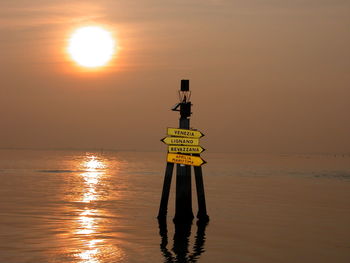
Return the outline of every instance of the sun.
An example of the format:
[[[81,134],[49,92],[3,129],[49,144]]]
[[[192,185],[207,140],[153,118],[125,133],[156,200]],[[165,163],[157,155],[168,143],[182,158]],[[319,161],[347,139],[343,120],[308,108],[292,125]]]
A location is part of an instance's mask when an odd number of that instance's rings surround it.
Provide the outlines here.
[[[67,50],[70,56],[75,62],[81,66],[89,68],[94,68],[104,66],[111,60],[115,52],[116,48],[116,42],[110,32],[99,26],[85,26],[87,27],[82,27],[73,32],[69,40],[68,46]]]

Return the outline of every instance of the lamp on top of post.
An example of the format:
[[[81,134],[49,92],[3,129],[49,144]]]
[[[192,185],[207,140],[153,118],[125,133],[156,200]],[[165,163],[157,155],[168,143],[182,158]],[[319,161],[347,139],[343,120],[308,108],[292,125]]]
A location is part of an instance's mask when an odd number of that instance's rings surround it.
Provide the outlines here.
[[[192,105],[190,101],[191,96],[191,92],[189,89],[189,80],[181,80],[181,87],[179,91],[178,90],[179,96],[179,103],[178,103],[171,109],[174,111],[180,111],[180,115],[182,119],[187,119],[191,114],[191,105]],[[180,106],[180,110],[178,109]]]

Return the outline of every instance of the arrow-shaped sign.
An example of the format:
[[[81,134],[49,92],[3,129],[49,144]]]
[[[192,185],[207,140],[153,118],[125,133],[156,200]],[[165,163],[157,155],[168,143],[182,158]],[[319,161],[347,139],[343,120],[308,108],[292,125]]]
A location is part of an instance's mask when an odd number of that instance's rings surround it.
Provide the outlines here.
[[[171,145],[199,145],[199,140],[198,138],[194,138],[176,137],[166,137],[160,140],[166,144]]]
[[[201,157],[187,155],[179,154],[168,153],[167,158],[167,162],[175,163],[180,164],[196,166],[200,166],[206,163]]]
[[[184,129],[172,128],[167,128],[167,135],[174,136],[183,137],[196,138],[200,138],[204,136],[204,134],[199,131],[195,130]]]
[[[177,146],[173,145],[169,145],[168,148],[168,152],[171,153],[181,153],[194,154],[198,154],[202,153],[205,149],[200,146],[181,146],[183,145]]]

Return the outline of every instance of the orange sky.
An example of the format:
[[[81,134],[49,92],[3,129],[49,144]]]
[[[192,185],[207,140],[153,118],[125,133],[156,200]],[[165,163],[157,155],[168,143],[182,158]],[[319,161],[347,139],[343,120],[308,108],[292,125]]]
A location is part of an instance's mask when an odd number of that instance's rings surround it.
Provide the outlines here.
[[[213,152],[350,152],[350,48],[350,2],[339,0],[247,1],[239,0],[165,1],[155,0],[115,1],[109,0],[87,1],[1,0],[0,8],[0,147],[31,148],[102,148],[161,151],[166,149],[159,141],[165,134],[167,126],[176,127],[178,115],[169,110],[176,103],[180,79],[191,79],[193,109],[192,126],[204,131],[203,146]],[[70,61],[65,52],[68,36],[74,29],[86,25],[101,25],[109,29],[118,39],[119,46],[117,55],[106,68],[96,71],[83,70]]]

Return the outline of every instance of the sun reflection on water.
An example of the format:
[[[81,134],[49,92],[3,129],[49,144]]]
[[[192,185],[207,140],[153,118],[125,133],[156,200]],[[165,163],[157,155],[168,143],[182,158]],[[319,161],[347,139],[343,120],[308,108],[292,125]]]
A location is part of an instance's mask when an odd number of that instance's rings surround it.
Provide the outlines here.
[[[105,160],[100,160],[99,158],[98,160],[96,156],[89,156],[86,158],[88,159],[83,161],[82,166],[84,168],[84,172],[80,175],[83,177],[85,185],[84,190],[85,190],[82,197],[82,202],[87,203],[98,199],[98,195],[96,189],[99,183],[101,178],[106,175],[106,171],[107,165]]]
[[[90,263],[96,263],[101,262],[96,257],[99,253],[99,249],[97,248],[97,244],[103,241],[101,240],[97,240],[97,239],[95,240],[91,240],[87,243],[88,249],[78,254],[78,256],[83,262]]]
[[[78,219],[80,226],[77,231],[76,233],[86,235],[94,233],[94,229],[98,226],[96,226],[96,221],[94,217],[94,212],[91,210],[84,210],[80,215]]]
[[[73,235],[78,235],[81,244],[80,248],[75,255],[79,262],[90,263],[101,263],[105,257],[109,257],[106,255],[106,249],[114,254],[118,251],[121,253],[120,249],[110,245],[106,244],[106,240],[100,237],[99,235],[104,227],[101,223],[101,215],[103,215],[103,210],[96,208],[96,201],[102,201],[102,193],[106,183],[108,183],[106,179],[109,172],[109,164],[108,160],[100,156],[90,155],[84,158],[79,164],[80,170],[84,171],[80,175],[82,179],[81,194],[79,200],[84,206],[80,211],[76,220],[77,224]]]
[[[97,159],[97,157],[95,156],[90,156],[89,155],[88,160],[84,161],[83,166],[89,171],[95,171],[99,169],[103,169],[106,168],[106,164],[102,161]]]

